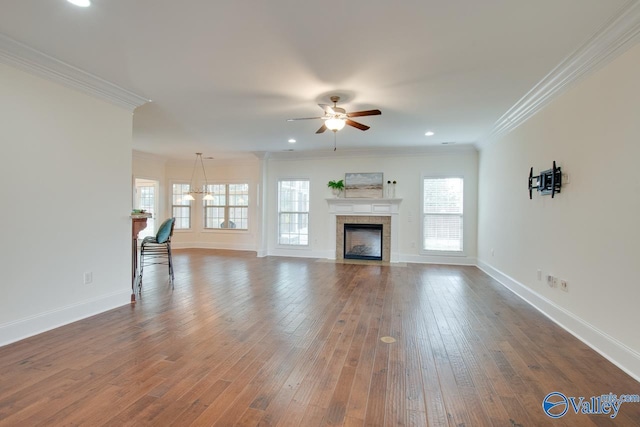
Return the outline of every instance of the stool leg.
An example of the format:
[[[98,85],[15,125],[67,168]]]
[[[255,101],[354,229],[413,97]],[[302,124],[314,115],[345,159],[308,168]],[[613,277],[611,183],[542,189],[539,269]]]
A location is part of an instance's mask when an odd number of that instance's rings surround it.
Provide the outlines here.
[[[140,253],[139,274],[138,287],[138,291],[141,292],[144,264],[145,249],[144,245],[142,245]]]
[[[170,243],[167,243],[168,262],[169,266],[169,272],[171,279],[172,289],[174,289],[174,272],[172,258],[171,248]]]

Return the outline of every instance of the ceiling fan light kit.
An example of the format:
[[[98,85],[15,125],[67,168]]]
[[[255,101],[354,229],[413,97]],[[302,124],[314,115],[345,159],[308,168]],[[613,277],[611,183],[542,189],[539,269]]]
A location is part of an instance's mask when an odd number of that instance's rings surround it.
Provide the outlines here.
[[[318,104],[324,111],[324,115],[319,117],[310,117],[287,119],[290,121],[320,119],[324,120],[325,122],[315,133],[322,133],[328,130],[336,132],[342,129],[347,125],[365,131],[369,129],[369,126],[351,120],[350,118],[377,115],[381,115],[381,111],[377,109],[353,112],[348,113],[344,108],[336,107],[341,97],[337,96],[332,96],[330,98],[334,105]]]
[[[333,118],[327,119],[325,123],[325,127],[330,130],[335,132],[340,130],[344,128],[345,124],[345,120],[340,118],[335,117]]]
[[[91,4],[90,0],[66,0],[70,3],[80,7],[89,7]]]

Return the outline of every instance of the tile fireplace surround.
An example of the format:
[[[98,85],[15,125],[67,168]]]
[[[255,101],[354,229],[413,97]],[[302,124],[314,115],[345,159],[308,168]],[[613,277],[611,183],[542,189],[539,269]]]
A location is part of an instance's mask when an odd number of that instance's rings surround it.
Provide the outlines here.
[[[343,260],[344,223],[373,224],[383,224],[384,228],[383,235],[383,261],[394,262],[399,262],[398,247],[398,221],[399,205],[403,199],[368,199],[346,198],[328,198],[327,202],[329,206],[330,226],[329,234],[330,238],[329,247],[335,247],[335,255],[333,259]]]

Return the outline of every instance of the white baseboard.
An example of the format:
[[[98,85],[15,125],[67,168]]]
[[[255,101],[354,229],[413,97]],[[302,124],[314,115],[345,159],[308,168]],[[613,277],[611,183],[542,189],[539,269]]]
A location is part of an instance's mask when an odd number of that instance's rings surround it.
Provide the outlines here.
[[[192,242],[181,242],[179,243],[172,243],[172,249],[220,249],[225,250],[248,251],[256,252],[256,257],[276,256],[287,257],[314,258],[335,258],[335,251],[320,251],[307,248],[292,249],[284,248],[275,248],[264,250],[257,250],[255,245],[229,243],[231,244]]]
[[[583,342],[638,381],[640,381],[640,354],[616,339],[601,331],[592,325],[505,274],[482,260],[478,260],[477,265],[483,271],[531,305],[551,320]]]
[[[293,249],[277,247],[265,250],[257,250],[253,245],[208,243],[196,242],[181,242],[179,243],[172,243],[172,248],[177,249],[217,249],[247,251],[255,251],[258,258],[270,256],[310,258],[329,259],[335,259],[335,250],[315,250],[307,248],[299,248]],[[430,264],[457,265],[473,266],[477,265],[475,257],[453,256],[435,256],[404,254],[399,254],[397,259],[391,261],[397,263],[404,262]]]
[[[268,251],[268,255],[271,256],[291,257],[310,258],[335,259],[335,251],[312,250],[310,249],[295,249],[277,248],[273,248]]]
[[[256,247],[254,244],[222,243],[193,242],[179,242],[181,243],[171,242],[172,249],[217,249],[226,250],[249,251],[256,251]]]
[[[399,254],[399,262],[403,262],[425,264],[435,264],[454,265],[477,266],[476,258],[472,257],[458,256],[431,256],[425,255],[403,254]]]
[[[0,325],[0,346],[6,345],[59,327],[130,303],[131,290],[128,289],[86,300],[21,319]]]

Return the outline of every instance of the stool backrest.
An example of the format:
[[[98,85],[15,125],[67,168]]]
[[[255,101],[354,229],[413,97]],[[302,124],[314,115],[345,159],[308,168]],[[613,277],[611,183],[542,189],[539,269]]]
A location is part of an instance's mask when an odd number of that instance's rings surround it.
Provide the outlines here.
[[[172,237],[175,222],[175,218],[169,218],[163,222],[159,228],[156,235],[156,239],[157,243],[164,243],[170,241],[171,235]]]

